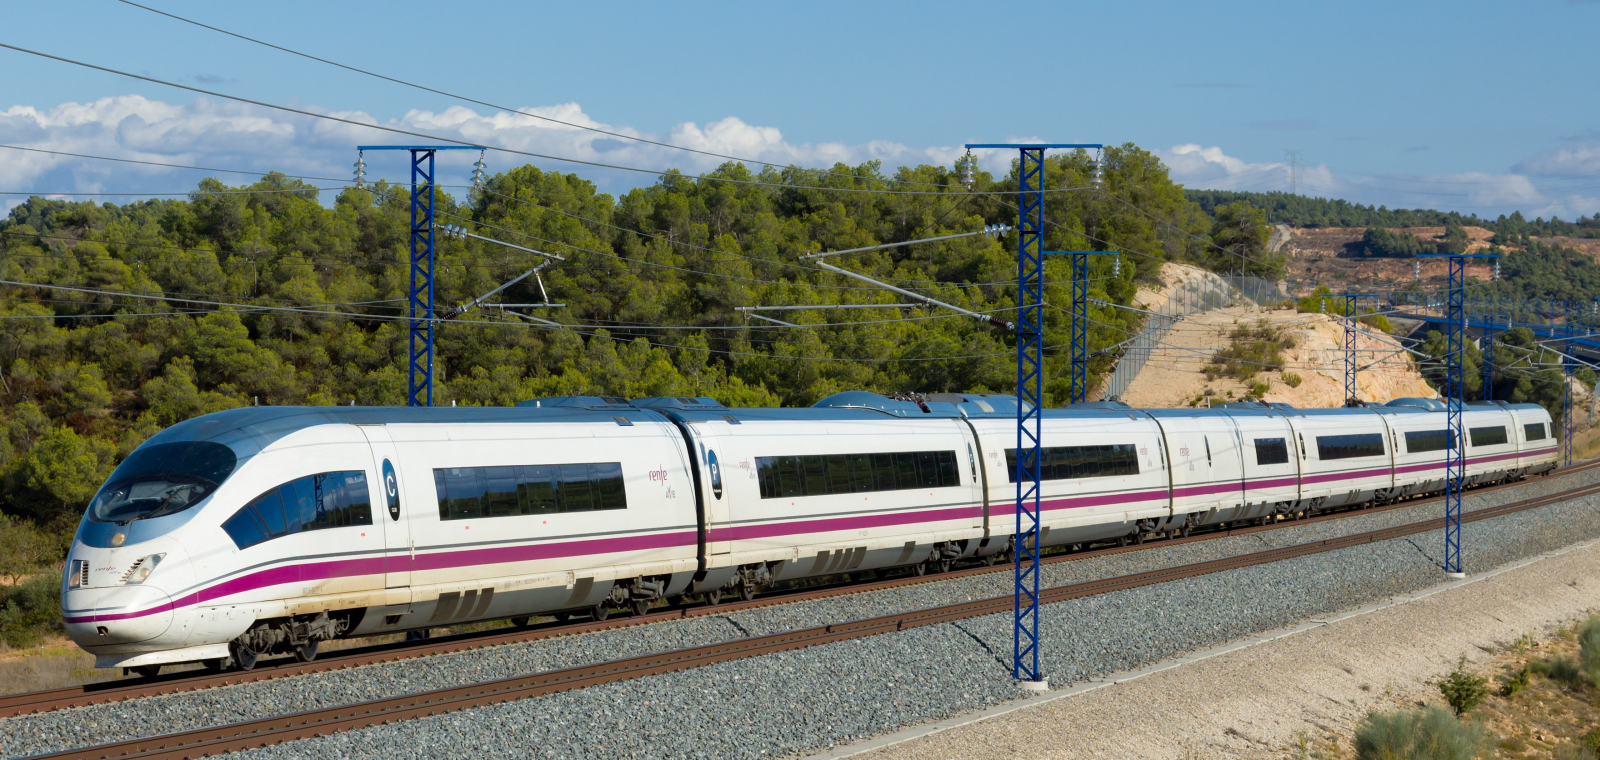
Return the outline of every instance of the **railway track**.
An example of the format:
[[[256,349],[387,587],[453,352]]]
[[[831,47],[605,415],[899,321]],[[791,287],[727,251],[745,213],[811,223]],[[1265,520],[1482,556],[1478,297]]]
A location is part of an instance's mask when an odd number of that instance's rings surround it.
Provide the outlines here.
[[[189,758],[265,746],[379,724],[427,716],[796,649],[1010,611],[1014,600],[1008,595],[945,606],[778,633],[370,701],[54,753],[38,757],[96,760],[111,758]],[[1214,560],[1046,589],[1041,593],[1041,602],[1053,603],[1274,562],[1437,530],[1443,526],[1442,518]],[[1600,483],[1466,513],[1462,522],[1476,522],[1600,493]],[[698,608],[710,615],[730,607]],[[988,571],[992,568],[977,568],[961,572]]]
[[[649,615],[608,620],[549,623],[527,628],[489,630],[433,639],[382,644],[330,652],[310,663],[284,658],[267,662],[250,671],[184,671],[151,678],[127,679],[0,696],[0,718],[12,716],[254,682],[503,645],[760,608],[996,572],[1006,572],[1008,565],[970,567],[927,576],[908,575],[882,580],[780,590],[749,601],[726,602],[715,606],[699,604],[680,605],[653,610]],[[1437,499],[1339,511],[1301,520],[1279,522],[1263,526],[1233,527],[1127,547],[1114,546],[1046,556],[1041,561],[1047,564],[1280,529],[1417,506]],[[1552,475],[1573,474],[1600,466],[1600,458],[1554,471]],[[1520,482],[1473,489],[1474,495],[1518,486]]]

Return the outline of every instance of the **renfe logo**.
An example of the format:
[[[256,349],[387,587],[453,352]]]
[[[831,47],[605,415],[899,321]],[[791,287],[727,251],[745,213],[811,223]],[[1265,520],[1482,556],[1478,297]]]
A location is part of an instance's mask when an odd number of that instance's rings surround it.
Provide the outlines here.
[[[662,469],[649,471],[649,480],[655,482],[660,482],[665,483],[667,480],[668,472],[661,465]]]

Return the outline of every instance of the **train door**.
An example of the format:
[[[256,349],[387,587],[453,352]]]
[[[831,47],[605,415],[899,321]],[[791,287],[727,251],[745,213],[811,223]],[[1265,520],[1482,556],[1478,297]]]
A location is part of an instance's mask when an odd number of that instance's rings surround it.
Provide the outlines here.
[[[372,494],[374,517],[383,524],[385,552],[385,587],[398,588],[409,586],[411,566],[414,555],[414,546],[403,496],[405,492],[399,472],[395,447],[387,429],[381,425],[360,425],[372,451],[377,487]]]
[[[730,499],[728,478],[756,478],[755,464],[748,456],[736,462],[737,453],[726,450],[727,437],[712,435],[708,429],[717,424],[713,422],[695,422],[690,424],[694,434],[696,451],[692,453],[700,472],[701,507],[706,531],[706,551],[709,556],[730,554],[732,543],[728,531],[730,520]]]

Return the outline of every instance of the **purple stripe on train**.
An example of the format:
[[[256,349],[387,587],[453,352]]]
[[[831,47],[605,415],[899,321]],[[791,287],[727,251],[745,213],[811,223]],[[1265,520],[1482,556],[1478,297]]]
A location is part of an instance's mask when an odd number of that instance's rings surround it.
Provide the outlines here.
[[[696,545],[698,537],[695,532],[677,532],[565,542],[425,553],[416,556],[402,555],[386,559],[402,564],[394,572],[433,570]],[[386,558],[369,557],[292,565],[266,569],[208,586],[172,602],[134,612],[65,617],[67,623],[116,621],[155,614],[269,586],[314,580],[384,574]],[[773,537],[975,518],[982,516],[982,507],[972,506],[918,511],[713,528],[708,540],[723,541]],[[1043,512],[1164,500],[1170,496],[1166,489],[1126,493],[1112,493],[1062,499],[1041,499],[1040,506]],[[1290,476],[1263,480],[1175,487],[1169,494],[1174,498],[1241,492],[1247,488],[1255,489],[1294,486],[1297,478]],[[1300,479],[1302,483],[1318,483],[1389,475],[1390,468],[1313,475]],[[1552,453],[1555,446],[1537,450],[1468,458],[1469,465]],[[1394,467],[1395,474],[1443,468],[1444,461]]]

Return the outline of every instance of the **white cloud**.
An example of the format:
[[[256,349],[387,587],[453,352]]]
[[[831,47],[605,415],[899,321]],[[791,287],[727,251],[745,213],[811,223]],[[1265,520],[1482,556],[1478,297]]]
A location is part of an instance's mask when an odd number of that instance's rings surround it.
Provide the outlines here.
[[[1578,174],[1581,161],[1594,162],[1589,174],[1600,168],[1600,149],[1583,154],[1573,149],[1537,155],[1504,174],[1469,172],[1449,174],[1359,174],[1336,171],[1324,164],[1297,166],[1296,183],[1299,194],[1344,199],[1350,202],[1394,208],[1433,208],[1458,211],[1490,218],[1520,209],[1528,217],[1558,215],[1567,219],[1600,211],[1600,199],[1574,194],[1552,184],[1538,182],[1532,174]],[[1190,188],[1265,192],[1290,190],[1290,165],[1285,162],[1251,163],[1226,154],[1221,147],[1182,144],[1165,151],[1154,151],[1168,164],[1172,178]]]
[[[129,95],[39,109],[20,105],[0,112],[0,144],[145,161],[325,177],[318,185],[336,190],[349,175],[357,144],[408,144],[422,139],[248,105],[202,98],[184,106]],[[359,111],[326,112],[344,119],[516,150],[650,170],[634,172],[492,152],[486,157],[491,173],[529,162],[550,170],[579,173],[612,194],[653,182],[657,171],[673,167],[692,174],[713,169],[726,159],[615,137],[518,113],[483,113],[455,105],[437,112],[416,110],[385,122]],[[1579,147],[1548,151],[1531,157],[1506,174],[1470,173],[1443,175],[1355,175],[1320,165],[1298,167],[1298,186],[1303,193],[1395,207],[1453,208],[1488,216],[1520,209],[1529,216],[1559,214],[1567,218],[1600,210],[1600,200],[1560,190],[1547,179],[1600,171],[1600,148]],[[960,146],[914,147],[891,141],[790,143],[778,127],[750,124],[733,115],[703,124],[684,122],[661,135],[595,120],[576,102],[522,109],[530,114],[705,151],[787,165],[822,167],[878,160],[889,173],[899,166],[929,163],[949,166],[966,151]],[[206,173],[0,149],[0,190],[35,192],[187,192]],[[1265,191],[1288,189],[1289,167],[1285,162],[1251,162],[1228,154],[1220,147],[1181,143],[1158,153],[1176,181],[1195,188]],[[474,155],[467,151],[440,153],[439,181],[445,185],[467,185]],[[408,180],[405,161],[394,155],[367,155],[369,179]],[[999,177],[1008,173],[1016,153],[1010,150],[974,150],[983,169]],[[248,184],[250,176],[221,174],[229,184]],[[21,196],[0,196],[7,209],[20,202]],[[1037,136],[1012,136],[1007,142],[1038,142]]]
[[[66,103],[43,111],[20,105],[0,113],[0,144],[136,160],[337,178],[349,177],[357,144],[409,144],[427,140],[257,107],[201,98],[186,107],[134,96],[119,96],[86,103]],[[364,112],[326,112],[340,118],[515,150],[651,170],[639,173],[491,152],[486,159],[492,172],[531,162],[550,170],[579,172],[612,193],[654,181],[655,171],[675,168],[692,174],[713,169],[727,159],[619,138],[518,113],[483,114],[456,105],[438,112],[415,110],[383,123]],[[521,109],[528,113],[629,136],[648,138],[711,153],[737,156],[784,165],[827,166],[881,160],[887,172],[899,165],[955,161],[959,148],[914,148],[895,142],[797,144],[787,141],[778,127],[752,125],[732,116],[704,124],[682,123],[663,136],[594,120],[575,103]],[[183,191],[193,188],[201,173],[18,151],[0,151],[0,189],[36,192]],[[466,184],[475,155],[454,152],[440,154],[440,183]],[[407,179],[404,162],[368,155],[368,178]],[[245,175],[221,175],[235,185],[250,181]],[[1009,165],[1000,161],[995,168],[1003,172]]]
[[[1553,149],[1540,152],[1519,163],[1515,169],[1526,173],[1559,177],[1592,176],[1600,172],[1600,146],[1587,146]]]

